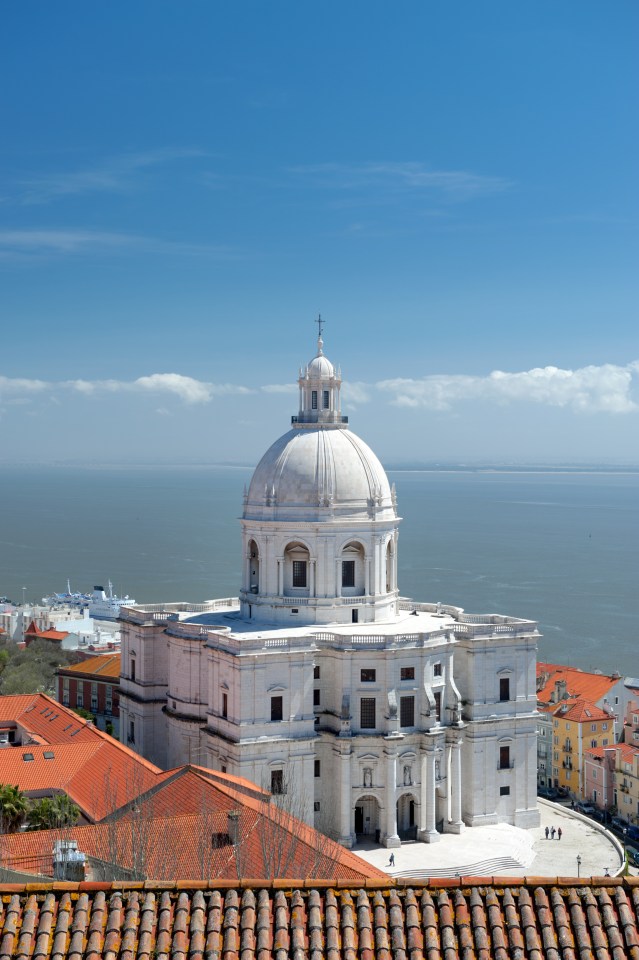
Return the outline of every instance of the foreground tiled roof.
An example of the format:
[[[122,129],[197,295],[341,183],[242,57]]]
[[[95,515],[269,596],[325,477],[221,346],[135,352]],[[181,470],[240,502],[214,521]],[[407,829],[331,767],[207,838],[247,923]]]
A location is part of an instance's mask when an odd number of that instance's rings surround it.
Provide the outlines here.
[[[639,880],[527,880],[460,878],[426,885],[405,882],[367,883],[364,887],[285,880],[267,886],[248,880],[240,884],[121,884],[60,883],[42,886],[4,886],[0,917],[0,957],[21,960],[215,960],[455,960],[581,960],[621,960],[639,957],[638,912]]]
[[[80,675],[83,677],[98,677],[101,679],[109,679],[119,680],[121,659],[120,653],[115,653],[89,657],[79,663],[59,668],[58,675],[64,676],[69,675]]]

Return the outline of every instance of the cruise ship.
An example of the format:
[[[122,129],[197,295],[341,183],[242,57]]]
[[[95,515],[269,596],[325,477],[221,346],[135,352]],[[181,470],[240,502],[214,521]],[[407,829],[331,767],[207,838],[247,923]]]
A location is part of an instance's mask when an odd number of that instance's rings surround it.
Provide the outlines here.
[[[88,606],[88,615],[94,619],[115,620],[119,617],[121,607],[135,604],[135,600],[127,595],[121,598],[114,594],[112,584],[109,580],[108,594],[101,585],[95,585]]]

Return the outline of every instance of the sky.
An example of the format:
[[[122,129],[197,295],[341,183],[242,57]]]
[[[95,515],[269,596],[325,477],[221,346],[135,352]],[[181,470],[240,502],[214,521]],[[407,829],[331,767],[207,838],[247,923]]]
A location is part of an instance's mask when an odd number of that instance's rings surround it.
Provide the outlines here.
[[[637,313],[637,116],[639,8],[634,0],[544,2],[327,1],[323,4],[144,0],[97,3],[37,0],[3,5],[0,11],[0,462],[254,463],[297,412],[296,372],[315,354],[316,318],[322,312],[326,354],[343,369],[343,413],[385,463],[582,463],[639,465],[639,354]]]

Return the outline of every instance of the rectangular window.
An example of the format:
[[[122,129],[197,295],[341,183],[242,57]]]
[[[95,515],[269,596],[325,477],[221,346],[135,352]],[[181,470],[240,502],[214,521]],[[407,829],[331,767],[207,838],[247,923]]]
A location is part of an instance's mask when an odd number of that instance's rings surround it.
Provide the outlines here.
[[[315,759],[314,764],[314,777],[316,778],[320,778],[321,774],[321,763],[319,759]]]
[[[314,689],[313,692],[313,705],[316,706],[320,706],[320,690],[318,689]]]
[[[499,769],[506,769],[510,768],[510,746],[502,746],[499,750]]]
[[[355,560],[347,560],[342,562],[342,587],[355,587]]]
[[[132,682],[136,682],[136,662],[134,658],[131,658],[130,663],[130,678]]]
[[[415,667],[401,667],[400,670],[400,681],[414,680],[415,676]]]
[[[271,699],[271,721],[281,721],[283,718],[283,700],[282,696],[273,696]]]
[[[222,714],[223,718],[228,718],[228,694],[223,692],[222,697]]]
[[[79,682],[77,686],[76,701],[76,706],[81,708],[84,706],[83,687],[83,683]]]
[[[282,795],[285,793],[284,784],[283,770],[273,770],[271,773],[271,793],[275,795]]]
[[[130,719],[129,724],[129,732],[128,739],[130,743],[135,743],[135,721]]]
[[[306,561],[293,561],[293,587],[304,588],[307,586],[307,565]]]
[[[320,801],[314,801],[314,812],[320,812]]]
[[[366,669],[361,669],[361,673],[360,678],[362,683],[367,682],[376,682],[376,669],[364,668]]]
[[[313,390],[311,396],[311,406],[314,411],[318,408],[318,394],[316,390]]]
[[[65,706],[69,706],[69,678],[63,678],[63,682],[62,701]]]
[[[360,725],[362,729],[374,729],[376,726],[376,698],[361,698],[360,703]]]
[[[91,688],[91,709],[95,712],[98,708],[98,694],[97,683],[92,683]]]
[[[106,685],[105,691],[106,709],[111,711],[113,702],[113,685]]]
[[[323,408],[325,409],[329,409],[330,401],[330,399],[329,390],[324,390],[323,393]]]
[[[607,723],[603,723],[602,726],[602,730],[606,731],[608,729],[608,725]]]
[[[314,679],[320,679],[320,666],[315,664],[314,669]]]
[[[500,796],[506,796],[510,795],[510,786],[500,786]]]
[[[500,702],[510,701],[510,678],[500,678],[499,685],[499,690]]]
[[[441,692],[437,692],[434,694],[435,704],[435,712],[437,722],[441,721]]]
[[[441,677],[442,675],[442,664],[440,663],[436,663],[433,667],[433,676],[437,677]]]
[[[400,727],[413,727],[415,719],[414,712],[415,699],[414,696],[404,696],[400,698]]]

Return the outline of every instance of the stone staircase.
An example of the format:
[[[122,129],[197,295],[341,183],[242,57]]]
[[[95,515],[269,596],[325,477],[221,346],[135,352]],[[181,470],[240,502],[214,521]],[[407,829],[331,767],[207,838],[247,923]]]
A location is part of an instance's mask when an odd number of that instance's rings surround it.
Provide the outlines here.
[[[491,876],[498,875],[505,870],[525,870],[524,865],[511,857],[505,856],[454,867],[429,867],[421,869],[411,869],[399,871],[389,870],[386,866],[384,869],[392,876],[398,878],[433,879],[449,878],[459,876]]]

